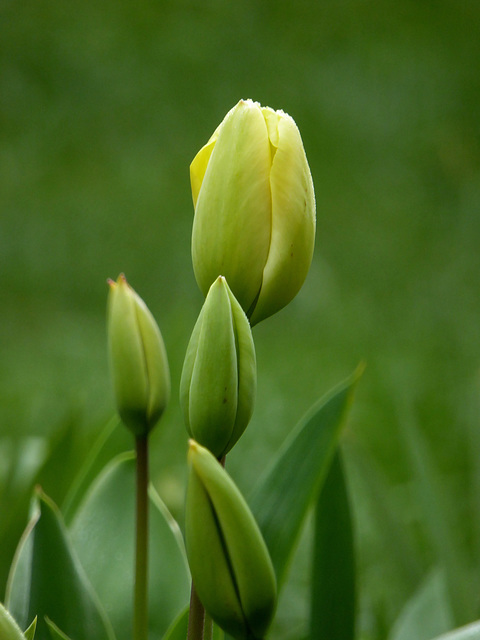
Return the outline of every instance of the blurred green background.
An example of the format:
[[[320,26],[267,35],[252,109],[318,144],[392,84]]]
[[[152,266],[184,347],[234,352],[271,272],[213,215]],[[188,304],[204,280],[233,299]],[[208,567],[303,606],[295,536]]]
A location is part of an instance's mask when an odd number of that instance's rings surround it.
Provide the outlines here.
[[[480,286],[480,4],[475,0],[362,0],[124,1],[1,0],[0,15],[0,593],[25,519],[32,482],[40,481],[59,503],[87,450],[113,410],[105,346],[106,279],[122,271],[151,308],[162,329],[169,354],[174,392],[170,407],[152,442],[152,480],[175,514],[181,519],[186,437],[176,396],[185,348],[202,302],[190,263],[190,235],[193,215],[188,165],[226,113],[242,97],[290,112],[301,130],[316,189],[318,229],[315,257],[305,287],[289,307],[254,329],[259,371],[258,401],[253,421],[228,461],[231,472],[246,493],[295,422],[315,400],[364,361],[368,364],[357,394],[345,445],[358,531],[362,637],[380,639],[439,555],[429,503],[448,521],[449,538],[471,587],[469,608],[478,614],[480,562]],[[43,462],[66,433],[71,443],[70,456],[51,473],[38,476]],[[303,588],[308,576],[300,556],[290,598],[292,619],[302,608]],[[396,557],[386,523],[404,537]],[[432,469],[414,455],[425,446]],[[131,444],[119,436],[118,449]]]

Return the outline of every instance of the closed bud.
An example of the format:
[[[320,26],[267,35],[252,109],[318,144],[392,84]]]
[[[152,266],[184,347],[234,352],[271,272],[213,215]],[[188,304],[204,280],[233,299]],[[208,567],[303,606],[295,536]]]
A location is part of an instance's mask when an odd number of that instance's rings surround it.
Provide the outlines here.
[[[144,436],[154,427],[166,407],[170,393],[170,377],[165,346],[159,329],[151,313],[143,301],[129,285],[122,273],[116,282],[109,281],[110,288],[108,302],[108,337],[110,361],[118,413],[125,424],[136,436]]]
[[[187,350],[180,383],[180,401],[186,425],[190,436],[209,449],[219,458],[226,454],[234,445],[243,433],[252,415],[256,389],[256,362],[254,344],[248,319],[230,289],[225,279],[219,276],[210,288],[191,337]]]
[[[189,472],[187,491],[185,521],[185,535],[187,554],[193,582],[201,602],[214,621],[235,639],[263,639],[273,617],[276,600],[276,583],[274,571],[268,551],[257,524],[243,497],[229,475],[209,451],[191,440],[188,454]]]
[[[250,100],[242,100],[228,113],[207,144],[198,152],[190,167],[191,184],[195,211],[192,239],[192,254],[195,276],[204,296],[218,275],[222,272],[253,325],[279,310],[291,301],[301,288],[309,269],[313,253],[315,233],[315,202],[312,178],[299,131],[293,119],[282,111],[275,111]]]

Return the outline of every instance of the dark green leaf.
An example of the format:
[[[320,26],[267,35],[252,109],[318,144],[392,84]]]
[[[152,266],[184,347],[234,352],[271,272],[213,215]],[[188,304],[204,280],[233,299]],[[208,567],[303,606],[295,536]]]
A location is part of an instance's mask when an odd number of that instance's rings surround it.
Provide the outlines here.
[[[135,498],[135,455],[130,453],[119,456],[107,466],[94,483],[72,522],[71,535],[82,564],[111,620],[118,640],[131,640],[133,591]],[[149,627],[152,634],[160,639],[172,621],[189,601],[190,580],[180,532],[178,526],[157,494],[150,487],[150,499],[149,608]]]
[[[50,634],[44,618],[48,616],[76,640],[103,640],[115,638],[111,628],[72,548],[69,537],[57,508],[49,498],[39,491],[37,495],[33,516],[22,539],[14,563],[7,590],[7,601],[10,609],[21,625],[26,626],[36,614],[38,618],[35,640],[50,640]]]
[[[315,404],[284,444],[270,469],[255,489],[249,503],[261,529],[270,552],[280,586],[285,577],[287,567],[309,508],[318,495],[327,473],[338,442],[347,409],[351,402],[354,386],[359,376],[358,372],[328,396]]]
[[[353,640],[355,633],[355,560],[353,535],[349,501],[340,452],[338,449],[334,456],[316,506],[312,572],[310,631],[310,640]]]

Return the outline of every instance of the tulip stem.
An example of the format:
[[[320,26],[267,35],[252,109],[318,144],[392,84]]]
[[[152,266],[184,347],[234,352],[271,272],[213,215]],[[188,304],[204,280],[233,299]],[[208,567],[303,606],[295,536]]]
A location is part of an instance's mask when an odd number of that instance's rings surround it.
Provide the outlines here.
[[[136,539],[135,572],[133,640],[147,640],[148,636],[148,484],[149,480],[148,463],[148,435],[136,437]]]
[[[205,612],[204,608],[199,598],[194,585],[192,581],[191,594],[188,625],[187,640],[204,640],[204,634]]]

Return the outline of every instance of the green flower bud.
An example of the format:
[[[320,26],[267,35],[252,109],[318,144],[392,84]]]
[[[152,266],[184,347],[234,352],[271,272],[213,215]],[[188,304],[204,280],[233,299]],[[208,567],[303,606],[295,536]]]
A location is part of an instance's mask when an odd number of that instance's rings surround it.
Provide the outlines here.
[[[252,638],[263,639],[272,619],[276,601],[276,583],[274,571],[266,545],[253,516],[240,492],[228,474],[209,451],[191,440],[189,452],[189,472],[186,503],[185,536],[187,555],[194,585],[200,599],[206,610],[217,624],[236,639]]]
[[[220,272],[225,276],[233,292],[253,324],[275,313],[291,301],[299,291],[307,275],[313,254],[315,231],[315,202],[313,184],[300,133],[293,119],[282,111],[276,111],[249,100],[242,100],[228,113],[207,144],[198,152],[190,167],[191,184],[195,211],[192,239],[192,257],[197,282],[204,295]]]
[[[114,389],[118,413],[125,424],[136,436],[146,435],[155,425],[166,407],[170,393],[170,377],[165,346],[159,329],[151,313],[143,301],[128,284],[123,273],[116,282],[109,281],[110,288],[108,302],[108,336],[111,370],[113,375]]]
[[[220,458],[232,448],[244,431],[252,415],[256,389],[256,362],[254,344],[248,319],[230,289],[225,279],[220,276],[212,284],[193,331],[187,350],[180,383],[180,401],[189,435]]]

